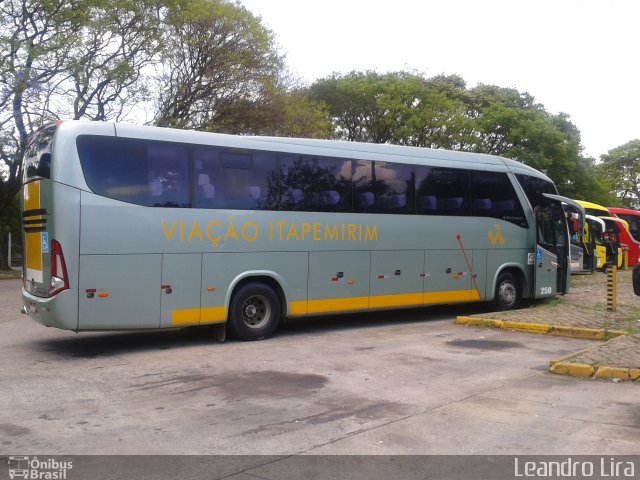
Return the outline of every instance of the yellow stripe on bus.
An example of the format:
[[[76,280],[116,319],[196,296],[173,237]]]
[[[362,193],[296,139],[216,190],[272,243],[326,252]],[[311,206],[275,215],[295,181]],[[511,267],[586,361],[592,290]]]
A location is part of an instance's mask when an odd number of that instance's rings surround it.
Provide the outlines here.
[[[289,302],[289,314],[293,316],[298,315],[336,312],[354,310],[362,310],[383,308],[402,307],[472,301],[481,300],[477,290],[467,290],[403,294],[385,295],[366,297],[353,297]]]
[[[43,267],[42,268],[41,233],[26,233],[25,236],[26,264],[27,269],[41,272]]]
[[[42,272],[43,268],[42,261],[42,237],[40,232],[35,233],[25,233],[25,249],[26,257],[25,262],[26,268],[30,271]],[[37,210],[41,208],[40,195],[40,181],[34,181],[24,185],[24,206],[23,211],[33,210]]]
[[[374,296],[370,297],[370,308],[385,308],[401,306],[422,305],[422,293],[417,293],[415,294],[400,294],[390,295]]]
[[[353,310],[365,310],[369,308],[369,297],[351,297],[349,298],[340,298],[317,300],[309,300],[307,303],[307,313],[311,314],[318,313],[335,312]]]
[[[329,313],[336,312],[398,307],[407,307],[434,304],[480,300],[477,290],[461,290],[459,291],[431,292],[422,293],[386,295],[366,297],[353,297],[289,302],[289,314],[293,316],[308,314]],[[227,309],[223,307],[208,307],[172,311],[172,317],[171,322],[173,326],[219,323],[225,322],[227,317]]]
[[[24,206],[23,211],[34,210],[40,209],[40,181],[34,181],[29,183],[24,186]]]
[[[173,326],[212,323],[226,322],[226,307],[207,307],[205,308],[200,308],[177,310],[173,310],[172,314],[171,322]]]
[[[480,300],[480,297],[476,289],[471,290],[448,291],[444,292],[427,292],[423,293],[423,305],[433,304],[456,302],[462,302],[467,301]]]

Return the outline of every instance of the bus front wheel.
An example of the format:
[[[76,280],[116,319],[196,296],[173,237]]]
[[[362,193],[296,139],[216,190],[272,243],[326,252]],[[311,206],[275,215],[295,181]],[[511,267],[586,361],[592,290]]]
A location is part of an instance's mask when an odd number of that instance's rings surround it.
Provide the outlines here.
[[[281,306],[278,296],[271,287],[261,283],[248,283],[240,288],[235,294],[231,303],[229,323],[229,329],[232,335],[241,340],[261,340],[273,334],[277,327],[281,316]]]
[[[520,292],[520,286],[517,280],[513,274],[509,272],[502,272],[498,277],[493,304],[499,310],[509,310],[517,308],[520,302],[521,297]]]

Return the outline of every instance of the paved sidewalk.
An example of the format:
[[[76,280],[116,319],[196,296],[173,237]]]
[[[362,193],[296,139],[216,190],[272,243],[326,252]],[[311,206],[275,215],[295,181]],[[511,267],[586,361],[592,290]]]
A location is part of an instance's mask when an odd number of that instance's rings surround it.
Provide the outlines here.
[[[631,280],[631,269],[624,271],[619,271],[617,275],[617,299],[615,312],[607,312],[607,275],[597,272],[591,275],[572,275],[570,292],[564,296],[517,310],[505,312],[482,313],[468,317],[458,317],[457,323],[480,326],[495,327],[530,332],[600,340],[608,340],[564,358],[551,361],[551,372],[561,374],[623,380],[635,380],[640,378],[640,297],[634,295]]]

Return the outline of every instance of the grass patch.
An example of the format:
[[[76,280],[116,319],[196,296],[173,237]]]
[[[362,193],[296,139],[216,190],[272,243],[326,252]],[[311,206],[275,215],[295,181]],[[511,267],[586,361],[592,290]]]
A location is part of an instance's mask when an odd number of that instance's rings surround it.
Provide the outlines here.
[[[0,279],[20,279],[21,277],[21,271],[5,270],[0,270]]]
[[[563,303],[561,299],[557,297],[551,297],[553,298],[549,298],[538,300],[537,302],[539,307],[554,307]]]

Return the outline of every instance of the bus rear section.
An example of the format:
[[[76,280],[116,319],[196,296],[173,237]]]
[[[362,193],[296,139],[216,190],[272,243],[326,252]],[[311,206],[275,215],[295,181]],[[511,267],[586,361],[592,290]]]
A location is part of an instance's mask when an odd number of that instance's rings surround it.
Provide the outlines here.
[[[23,185],[21,191],[21,213],[23,248],[23,301],[22,312],[43,325],[72,330],[76,330],[78,325],[77,304],[77,288],[76,284],[79,223],[79,190],[54,181],[51,174],[54,169],[54,157],[53,146],[57,125],[50,125],[38,131],[27,148],[24,160]]]

